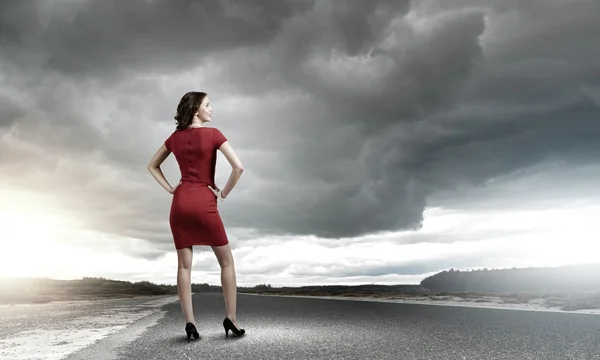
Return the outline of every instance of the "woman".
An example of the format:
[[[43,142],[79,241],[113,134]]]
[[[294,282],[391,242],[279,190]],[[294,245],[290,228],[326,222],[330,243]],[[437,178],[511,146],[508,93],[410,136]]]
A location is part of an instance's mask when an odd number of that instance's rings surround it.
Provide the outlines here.
[[[177,124],[176,129],[158,150],[149,163],[148,169],[160,185],[173,196],[169,217],[170,226],[178,256],[177,288],[180,302],[186,323],[185,329],[189,343],[192,334],[196,340],[200,337],[196,328],[193,314],[191,290],[191,273],[193,246],[211,246],[221,268],[221,278],[226,314],[223,324],[227,337],[230,330],[239,337],[246,332],[240,328],[236,316],[236,277],[233,259],[227,236],[217,208],[217,200],[222,201],[227,198],[238,181],[243,171],[243,167],[228,141],[218,129],[205,127],[204,124],[211,121],[212,108],[206,93],[200,92],[188,92],[181,98],[175,118]],[[225,186],[221,191],[214,183],[217,149],[223,153],[231,165],[232,172]],[[159,167],[172,151],[181,171],[181,180],[176,187],[171,187]]]

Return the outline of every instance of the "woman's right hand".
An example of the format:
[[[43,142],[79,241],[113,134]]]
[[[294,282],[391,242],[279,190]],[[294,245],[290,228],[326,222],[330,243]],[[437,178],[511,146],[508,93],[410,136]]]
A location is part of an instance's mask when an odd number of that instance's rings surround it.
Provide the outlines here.
[[[209,185],[208,186],[208,187],[213,193],[217,199],[224,199],[221,194],[221,197],[219,196],[221,192],[221,190],[217,187],[216,189]]]

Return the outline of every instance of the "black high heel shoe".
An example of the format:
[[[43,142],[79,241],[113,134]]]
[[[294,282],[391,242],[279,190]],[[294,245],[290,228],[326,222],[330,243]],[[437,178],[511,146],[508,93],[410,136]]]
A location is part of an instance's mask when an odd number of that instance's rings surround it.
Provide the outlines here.
[[[245,330],[243,329],[237,329],[233,323],[230,319],[226,317],[223,321],[223,325],[226,333],[226,337],[228,337],[229,330],[230,330],[237,336],[241,336],[245,334]]]
[[[193,334],[194,339],[198,339],[200,336],[194,324],[190,322],[188,322],[185,327],[185,329],[187,336],[188,343],[190,342],[190,338]]]

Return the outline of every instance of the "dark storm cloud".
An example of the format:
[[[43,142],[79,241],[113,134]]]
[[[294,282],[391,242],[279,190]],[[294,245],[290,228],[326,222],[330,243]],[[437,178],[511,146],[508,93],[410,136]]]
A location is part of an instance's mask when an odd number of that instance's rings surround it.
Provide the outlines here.
[[[180,95],[196,84],[209,92],[215,105],[215,124],[231,139],[247,169],[229,205],[222,205],[226,225],[279,234],[312,234],[325,237],[346,237],[418,227],[429,198],[439,191],[486,181],[546,161],[563,161],[566,165],[597,162],[599,128],[597,103],[592,96],[600,84],[599,2],[578,0],[576,7],[562,1],[450,1],[254,1],[184,2],[150,1],[26,2],[8,1],[0,3],[0,83],[5,90],[0,93],[0,131],[10,132],[10,143],[30,144],[13,148],[7,140],[0,143],[1,150],[12,149],[13,157],[0,156],[4,170],[20,176],[5,181],[12,186],[27,186],[48,191],[70,191],[75,200],[64,199],[97,229],[168,243],[167,218],[169,199],[145,172],[145,163],[171,130],[169,122]],[[52,174],[42,184],[36,181],[42,171],[24,163],[43,161],[42,168]],[[178,171],[171,161],[164,166],[175,177]]]
[[[296,73],[292,70],[285,73],[326,104],[326,115],[313,116],[307,106],[300,132],[306,136],[305,146],[289,150],[289,170],[299,182],[272,188],[272,192],[281,191],[286,195],[274,196],[280,204],[245,214],[244,223],[300,233],[313,233],[323,236],[346,236],[418,226],[427,197],[439,190],[454,188],[459,185],[482,185],[488,180],[546,161],[560,162],[568,166],[596,161],[599,150],[597,139],[600,132],[598,108],[581,90],[582,85],[595,86],[599,83],[598,61],[600,48],[593,39],[600,30],[598,19],[600,3],[580,2],[581,7],[575,9],[558,2],[528,2],[521,6],[484,9],[480,6],[473,9],[450,8],[448,13],[434,13],[423,31],[416,31],[406,23],[400,23],[396,36],[404,41],[385,50],[380,37],[370,37],[373,57],[381,56],[381,61],[368,66],[393,64],[382,82],[374,82],[373,91],[369,91],[369,82],[346,82],[344,87],[321,73]],[[342,76],[353,77],[367,66],[356,65],[336,79],[342,83]],[[313,53],[299,52],[297,63],[304,64]],[[502,25],[504,21],[519,26],[519,31]],[[331,67],[326,76],[340,69]],[[529,191],[543,190],[543,185]],[[322,180],[330,185],[321,187]]]
[[[40,1],[4,1],[0,7],[0,27],[3,44],[3,53],[15,59],[25,55],[40,56],[42,69],[58,71],[67,77],[78,76],[105,76],[115,75],[126,76],[126,71],[150,70],[171,72],[197,65],[194,61],[214,51],[231,49],[237,47],[249,47],[267,44],[276,34],[286,18],[311,3],[296,1],[285,2],[268,0],[250,3],[242,1],[123,1],[116,0],[96,1]]]

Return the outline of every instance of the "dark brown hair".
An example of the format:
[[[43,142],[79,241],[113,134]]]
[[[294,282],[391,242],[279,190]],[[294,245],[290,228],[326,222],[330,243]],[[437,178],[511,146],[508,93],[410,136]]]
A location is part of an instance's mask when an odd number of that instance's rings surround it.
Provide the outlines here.
[[[174,118],[176,121],[177,126],[177,130],[183,130],[187,128],[192,122],[195,113],[198,111],[203,100],[207,95],[207,94],[203,92],[191,91],[183,95],[178,105],[176,114]]]

